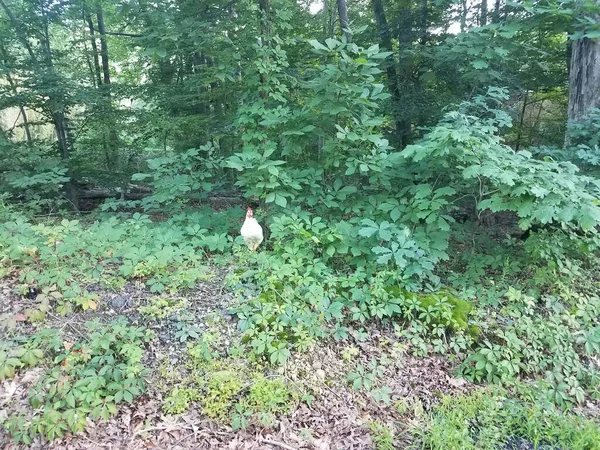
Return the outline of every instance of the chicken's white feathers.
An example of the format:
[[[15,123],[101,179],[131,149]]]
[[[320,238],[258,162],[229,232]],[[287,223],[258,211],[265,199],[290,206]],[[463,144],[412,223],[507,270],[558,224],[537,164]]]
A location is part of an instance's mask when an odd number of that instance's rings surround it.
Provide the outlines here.
[[[253,216],[252,208],[248,208],[246,218],[242,226],[241,231],[241,235],[244,241],[248,247],[251,251],[255,251],[262,242],[264,238],[263,235],[263,230],[261,226]]]

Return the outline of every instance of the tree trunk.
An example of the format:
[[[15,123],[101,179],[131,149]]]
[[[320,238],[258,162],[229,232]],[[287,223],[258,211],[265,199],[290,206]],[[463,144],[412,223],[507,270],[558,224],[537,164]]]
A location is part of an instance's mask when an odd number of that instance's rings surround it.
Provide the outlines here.
[[[463,34],[466,30],[466,22],[468,11],[468,7],[467,0],[461,0],[460,15],[460,30]]]
[[[410,104],[410,97],[414,95],[415,86],[413,82],[414,67],[415,65],[414,54],[410,51],[414,40],[413,26],[414,22],[414,15],[410,2],[404,2],[402,7],[399,12],[398,29],[398,46],[399,44],[398,59],[399,74],[398,82],[400,101],[399,105]],[[405,110],[404,114],[400,114],[400,148],[404,148],[410,142],[411,138],[412,123],[410,113],[406,112],[407,108],[402,108]]]
[[[396,69],[395,58],[392,57],[384,60],[388,84],[388,88],[392,97],[392,113],[394,118],[395,128],[395,134],[399,145],[401,145],[403,124],[398,116],[399,109],[401,102],[398,83],[398,77]],[[385,12],[383,5],[382,0],[372,0],[372,6],[381,43],[381,48],[387,51],[393,51],[391,35]]]
[[[582,38],[572,42],[572,54],[570,60],[569,83],[568,116],[568,121],[578,120],[587,115],[590,109],[600,107],[600,42],[594,39]]]
[[[428,16],[428,7],[427,0],[421,0],[421,13],[420,36],[421,34],[420,41],[421,45],[425,45],[427,41]]]
[[[35,72],[39,77],[45,72],[50,74],[53,79],[57,77],[52,58],[47,18],[45,10],[42,6],[41,11],[43,21],[43,35],[40,43],[43,50],[41,61],[36,55],[29,41],[28,37],[21,27],[15,16],[5,3],[4,0],[0,0],[0,5],[6,13],[21,43],[26,49],[30,57]],[[47,106],[57,137],[57,143],[60,155],[68,170],[67,175],[71,179],[70,149],[70,143],[68,127],[68,122],[65,113],[64,98],[61,91],[57,94],[48,95]],[[76,191],[74,186],[71,180],[66,186],[69,199],[74,209],[78,210]],[[40,64],[42,60],[44,65]]]
[[[263,21],[265,40],[267,40],[270,33],[270,26],[269,13],[270,9],[269,0],[258,0],[261,17],[261,21]]]
[[[480,9],[480,18],[479,20],[480,26],[485,26],[487,23],[488,9],[487,0],[481,0]]]
[[[492,15],[492,22],[494,23],[498,23],[500,20],[500,11],[501,1],[499,0],[495,0],[494,9],[494,11]]]
[[[30,146],[32,142],[32,137],[31,133],[28,119],[25,108],[21,103],[19,106],[20,114],[23,119],[23,125],[26,137],[27,142]],[[12,78],[9,72],[6,73],[7,80],[12,90],[15,95],[18,93],[16,84]]]
[[[515,147],[515,151],[518,151],[520,147],[521,142],[521,138],[524,125],[525,115],[527,106],[528,98],[528,91],[525,91],[523,102],[523,104],[521,112],[519,125],[517,134]]]
[[[101,71],[99,59],[99,55],[96,41],[94,25],[90,14],[87,11],[83,14],[85,15],[85,19],[88,25],[91,46],[94,65],[96,83],[98,88],[100,88],[102,84],[101,75]]]
[[[101,54],[103,77],[103,81],[107,91],[107,95],[110,96],[110,82],[111,84],[109,66],[108,49],[104,24],[103,18],[103,14],[102,9],[98,7],[96,15],[97,15],[98,31],[100,35],[101,50]]]
[[[338,13],[340,21],[340,27],[342,31],[348,42],[350,42],[351,36],[349,32],[348,33],[349,27],[349,22],[347,6],[346,0],[337,0],[337,5]]]

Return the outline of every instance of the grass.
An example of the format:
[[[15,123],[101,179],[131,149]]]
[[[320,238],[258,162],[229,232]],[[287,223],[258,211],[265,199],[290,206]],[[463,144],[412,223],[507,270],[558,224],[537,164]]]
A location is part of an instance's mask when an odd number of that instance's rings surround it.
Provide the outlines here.
[[[470,450],[490,450],[520,448],[510,445],[526,442],[531,449],[595,450],[600,449],[600,427],[592,421],[572,415],[566,415],[557,409],[526,400],[520,396],[511,396],[509,392],[500,388],[489,388],[482,390],[478,390],[468,395],[457,397],[446,396],[434,409],[422,431],[415,432],[415,437],[418,444],[415,448],[431,450],[453,449]],[[530,393],[533,388],[526,388]]]

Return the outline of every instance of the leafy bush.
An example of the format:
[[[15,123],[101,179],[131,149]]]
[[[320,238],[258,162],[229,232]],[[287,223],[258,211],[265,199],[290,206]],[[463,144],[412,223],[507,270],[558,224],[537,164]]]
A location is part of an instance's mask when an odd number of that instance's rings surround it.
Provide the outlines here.
[[[600,352],[600,301],[599,297],[580,294],[567,299],[548,294],[542,299],[536,299],[511,288],[506,294],[507,302],[496,319],[486,322],[483,343],[463,362],[462,371],[469,379],[479,381],[485,379],[489,382],[507,382],[519,376],[544,376],[546,381],[544,391],[550,400],[563,407],[583,402],[587,392],[597,397],[594,386],[598,383],[600,374],[591,359]],[[544,307],[538,306],[540,300],[546,301]]]
[[[146,215],[136,213],[124,221],[113,217],[107,220],[84,224],[77,220],[64,219],[59,223],[43,223],[33,224],[18,216],[0,224],[0,257],[4,259],[4,263],[18,269],[19,278],[22,283],[41,288],[55,286],[64,299],[83,299],[79,305],[85,309],[90,305],[88,295],[78,282],[85,281],[107,281],[118,276],[128,279],[142,280],[152,292],[161,293],[165,291],[175,292],[193,287],[197,281],[207,277],[205,261],[207,255],[231,248],[234,239],[225,232],[209,232],[208,227],[214,227],[219,218],[210,217],[211,211],[204,210],[204,215],[194,215],[189,221],[179,216],[167,222],[154,222]],[[199,220],[206,216],[206,229]],[[226,222],[226,227],[231,226],[231,222]],[[76,270],[67,270],[70,266]]]
[[[535,223],[573,223],[585,230],[592,230],[600,221],[600,207],[597,203],[598,184],[595,179],[577,174],[577,168],[573,163],[534,159],[527,151],[516,152],[502,143],[497,133],[500,127],[510,126],[510,120],[504,112],[487,105],[507,98],[504,91],[490,88],[487,97],[477,97],[474,102],[465,102],[458,111],[451,112],[418,143],[407,147],[401,156],[413,162],[415,171],[424,164],[428,167],[424,174],[436,177],[440,176],[460,193],[473,196],[477,210],[514,211],[519,217],[519,225],[524,229]],[[483,118],[467,113],[473,109],[486,111],[488,118]]]
[[[95,419],[107,419],[117,411],[117,404],[123,401],[130,403],[145,390],[144,378],[148,372],[141,363],[144,351],[142,342],[150,337],[143,328],[129,327],[123,317],[105,326],[97,322],[87,323],[88,339],[75,343],[56,341],[48,331],[32,338],[32,345],[43,346],[46,351],[44,356],[54,363],[42,376],[29,392],[28,399],[33,409],[8,418],[2,426],[18,441],[29,445],[37,434],[49,440],[63,436],[68,432],[80,432],[87,426],[88,415]],[[28,358],[27,363],[38,363],[41,349],[35,347],[30,351],[36,359]]]
[[[152,195],[146,197],[140,202],[145,211],[154,211],[166,207],[164,205],[180,207],[191,200],[199,200],[214,188],[210,181],[215,171],[221,165],[221,159],[215,156],[215,149],[210,143],[197,149],[192,149],[179,153],[172,152],[160,157],[148,159],[147,163],[150,173],[138,173],[133,175],[132,180],[137,181],[149,180],[153,190]]]

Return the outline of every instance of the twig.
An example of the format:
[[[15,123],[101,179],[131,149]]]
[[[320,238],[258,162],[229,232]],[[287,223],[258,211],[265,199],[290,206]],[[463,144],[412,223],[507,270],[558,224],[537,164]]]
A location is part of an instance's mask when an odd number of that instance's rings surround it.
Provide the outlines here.
[[[344,399],[336,392],[324,382],[325,381],[320,380],[320,385],[324,386],[327,389],[333,394],[340,400],[344,401]]]
[[[145,433],[149,431],[160,430],[170,431],[174,431],[184,429],[193,430],[193,428],[188,426],[164,427],[166,426],[153,426],[155,427],[150,427],[140,430],[137,431],[133,434],[131,439],[133,440],[134,437],[139,434]]]
[[[104,33],[107,35],[118,36],[131,37],[138,38],[145,37],[145,35],[133,33],[119,32],[108,32],[108,31]]]
[[[87,341],[88,339],[87,337],[83,335],[80,331],[71,324],[71,320],[72,320],[78,315],[76,315],[69,319],[69,320],[61,329],[65,326],[67,325],[81,337],[85,340]],[[56,319],[60,319],[55,315],[51,313],[47,313],[51,316]]]
[[[81,436],[85,439],[91,443],[96,445],[100,447],[111,447],[111,444],[105,444],[99,443],[87,437],[86,435],[82,434]]]
[[[266,444],[279,447],[288,450],[299,450],[295,447],[293,447],[286,444],[280,442],[262,438],[258,438],[260,442]]]
[[[193,432],[177,440],[173,445],[176,445],[187,439],[192,436],[194,436],[195,437],[197,433],[196,431]]]

